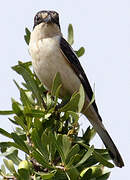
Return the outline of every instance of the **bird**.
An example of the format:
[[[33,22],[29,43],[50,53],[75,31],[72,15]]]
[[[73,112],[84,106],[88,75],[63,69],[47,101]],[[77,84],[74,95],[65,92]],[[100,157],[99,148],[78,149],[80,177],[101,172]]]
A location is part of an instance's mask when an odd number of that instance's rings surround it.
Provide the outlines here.
[[[99,113],[95,100],[93,102],[86,110],[86,108],[91,101],[93,94],[93,92],[88,79],[83,68],[80,63],[77,56],[71,46],[63,37],[59,21],[59,15],[56,11],[50,10],[43,10],[36,13],[34,20],[34,24],[33,29],[31,33],[29,45],[29,52],[32,58],[32,64],[34,71],[41,82],[43,84],[50,90],[52,86],[53,80],[56,73],[60,73],[62,84],[60,95],[62,98],[68,94],[71,95],[75,92],[77,92],[82,84],[85,92],[85,100],[84,107],[82,111],[98,134],[102,140],[104,144],[108,150],[110,156],[116,166],[121,168],[125,165],[120,154],[117,148],[109,134],[103,124],[102,119]]]

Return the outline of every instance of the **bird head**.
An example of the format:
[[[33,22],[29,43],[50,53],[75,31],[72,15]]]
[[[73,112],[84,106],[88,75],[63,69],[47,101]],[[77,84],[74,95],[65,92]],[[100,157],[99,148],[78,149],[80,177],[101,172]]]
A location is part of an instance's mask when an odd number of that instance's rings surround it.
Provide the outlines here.
[[[40,11],[35,15],[34,20],[34,27],[32,28],[34,28],[38,25],[42,23],[43,24],[48,24],[46,25],[54,24],[58,26],[60,29],[59,20],[59,14],[55,11],[50,11],[42,10],[44,11]]]

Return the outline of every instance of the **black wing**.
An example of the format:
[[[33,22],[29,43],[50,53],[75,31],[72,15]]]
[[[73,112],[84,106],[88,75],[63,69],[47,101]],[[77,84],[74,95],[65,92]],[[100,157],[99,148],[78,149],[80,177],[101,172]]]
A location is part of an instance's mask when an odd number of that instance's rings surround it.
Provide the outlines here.
[[[81,82],[88,97],[90,101],[91,101],[93,94],[93,92],[89,83],[88,78],[87,78],[85,73],[77,57],[77,56],[71,47],[66,40],[62,37],[61,38],[60,43],[60,47],[70,64],[73,69],[79,78]],[[101,120],[101,118],[98,112],[98,109],[96,104],[94,100],[93,104],[92,104],[95,110],[98,115],[100,120]]]

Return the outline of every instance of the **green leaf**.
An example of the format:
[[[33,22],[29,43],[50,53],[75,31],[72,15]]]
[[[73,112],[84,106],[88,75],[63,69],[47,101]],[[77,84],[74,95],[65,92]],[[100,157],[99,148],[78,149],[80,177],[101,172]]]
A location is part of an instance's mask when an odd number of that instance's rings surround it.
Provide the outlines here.
[[[62,136],[63,135],[59,134],[58,133],[57,140],[53,134],[51,134],[51,138],[55,144],[57,150],[60,156],[63,163],[65,163],[65,157],[62,147]]]
[[[80,174],[81,177],[86,177],[86,175],[89,175],[89,179],[92,178],[90,179],[95,178],[96,178],[100,176],[101,175],[102,175],[103,170],[103,166],[101,165],[96,165],[98,166],[94,166],[89,168],[85,168]],[[91,176],[90,174],[91,171]]]
[[[96,178],[96,180],[107,180],[109,178],[110,174],[110,172],[109,172],[105,174],[104,174],[101,176]]]
[[[12,147],[9,148],[5,151],[7,152],[5,152],[0,155],[4,156],[9,159],[12,160],[13,163],[17,165],[19,164],[21,160],[18,156],[18,150],[16,148]]]
[[[85,51],[84,47],[82,47],[77,51],[75,51],[76,55],[79,57],[84,56],[82,55],[86,52]]]
[[[82,113],[84,114],[84,112],[88,110],[91,105],[92,105],[95,100],[95,94],[93,92],[92,99],[91,100]]]
[[[19,64],[23,66],[23,67],[27,69],[31,66],[32,66],[32,61],[22,62],[19,61]],[[31,70],[30,71],[31,73]]]
[[[45,154],[48,154],[49,157],[48,157],[51,162],[54,162],[55,158],[55,154],[56,150],[55,143],[53,142],[52,135],[51,131],[48,129],[46,129],[43,133],[41,137],[41,142],[44,147],[45,148],[47,153]]]
[[[22,147],[17,144],[13,142],[0,142],[0,146],[1,148],[5,148],[14,147],[23,151],[23,149],[21,148]]]
[[[2,164],[1,167],[1,174],[6,175],[6,170],[4,164]]]
[[[36,127],[39,137],[41,136],[44,128],[43,125],[41,118],[40,119],[38,118],[34,118],[34,123],[33,124],[35,129]]]
[[[33,155],[31,156],[35,158],[33,159],[36,159],[38,163],[39,163],[45,168],[53,169],[53,168],[45,159],[38,151],[34,150],[31,155]]]
[[[77,167],[84,163],[92,154],[94,150],[94,146],[91,146],[88,150],[83,157],[74,167]]]
[[[15,113],[11,110],[6,110],[4,111],[0,111],[0,115],[10,115]]]
[[[24,36],[25,41],[27,44],[28,45],[29,45],[31,32],[30,32],[28,28],[25,28],[25,32],[26,34]]]
[[[62,112],[73,111],[77,112],[78,108],[79,98],[80,100],[80,94],[79,93],[75,93],[74,96],[73,94],[69,102],[64,106],[59,109],[59,112]]]
[[[48,153],[45,147],[42,145],[41,140],[35,127],[32,131],[31,135],[33,143],[34,143],[35,147],[36,148],[41,152],[44,158],[44,161],[48,162]]]
[[[20,162],[18,166],[18,172],[19,178],[17,179],[22,180],[24,179],[25,180],[31,180],[30,175],[30,165],[28,161],[26,160],[24,160]]]
[[[15,114],[19,116],[23,116],[22,107],[19,103],[12,98],[12,108]]]
[[[61,79],[60,74],[61,73],[57,72],[53,80],[53,82],[51,90],[51,93],[54,97],[56,94],[57,89],[61,84]]]
[[[82,85],[82,83],[79,90],[80,97],[78,105],[78,112],[81,112],[83,108],[85,100],[85,94],[84,89]]]
[[[113,164],[109,162],[100,154],[94,150],[93,153],[93,154],[97,161],[101,163],[103,165],[109,168],[113,168],[115,166]],[[89,146],[81,142],[78,142],[78,143],[87,149],[89,149]]]
[[[86,131],[83,135],[83,139],[85,140],[86,144],[89,144],[90,140],[92,140],[96,133],[97,132],[93,129],[95,128],[91,128],[90,130],[90,126],[89,126]]]
[[[95,179],[91,179],[92,171],[91,167],[90,169],[87,168],[85,169],[80,173],[81,179],[82,180],[87,180],[85,179],[92,180],[97,180],[94,178]]]
[[[71,115],[71,116],[74,120],[74,122],[78,122],[79,118],[79,114],[75,112],[71,111],[67,111],[66,115],[68,116]]]
[[[79,176],[80,174],[77,168],[73,168],[68,170],[67,171],[66,175],[69,175],[67,176],[68,180],[79,180]]]
[[[80,150],[80,148],[78,144],[76,144],[73,146],[72,147],[70,150],[66,159],[66,164],[68,164],[69,160],[70,162],[71,157],[75,156],[77,153],[78,155],[78,153]]]
[[[16,127],[14,132],[18,133],[16,134],[19,135],[25,135],[26,134],[24,130],[18,127]]]
[[[43,118],[45,116],[46,112],[42,110],[34,109],[30,109],[24,108],[24,114],[27,116],[32,117]]]
[[[98,176],[102,175],[103,169],[102,170],[103,166],[102,165],[99,165],[91,167],[92,171],[92,177],[91,175],[92,178],[96,177],[100,177]]]
[[[46,104],[48,108],[49,109],[52,104],[52,98],[50,93],[49,91],[46,95]]]
[[[54,107],[53,107],[55,111],[56,104],[57,104],[60,93],[60,92],[62,85],[63,84],[60,84],[55,93],[55,94]]]
[[[8,118],[9,121],[16,125],[18,125],[18,123],[14,120],[10,118]]]
[[[94,91],[92,97],[92,98],[88,105],[87,106],[84,111],[85,111],[92,105],[95,100],[95,96]],[[94,88],[95,90],[95,86],[94,84]]]
[[[53,178],[57,171],[56,170],[52,170],[54,171],[51,171],[47,173],[40,172],[36,173],[36,174],[40,175],[43,180],[49,179]]]
[[[73,28],[72,24],[69,24],[68,29],[68,40],[67,40],[70,45],[72,45],[74,42],[74,35]]]
[[[25,91],[25,89],[24,91],[21,87],[20,90],[20,94],[21,100],[24,106],[26,106],[26,108],[30,109],[32,107],[32,103],[28,97],[28,95]]]
[[[67,172],[65,172],[68,180],[72,180]]]
[[[13,139],[17,145],[18,145],[20,149],[28,154],[29,152],[27,147],[25,143],[22,138],[15,133],[11,133]]]
[[[19,65],[13,66],[12,69],[16,71],[18,74],[22,75],[22,76],[30,90],[31,90],[33,94],[36,98],[37,99],[39,104],[42,104],[42,100],[39,88],[36,82],[32,76],[31,76],[29,71],[24,67],[25,65],[21,62],[19,62]]]
[[[25,123],[25,120],[23,118],[19,118],[18,116],[14,116],[15,121],[14,122],[15,124],[20,125],[24,130],[27,131],[27,127]],[[10,119],[11,120],[11,119]],[[12,121],[11,122],[12,122]]]
[[[0,134],[1,134],[9,138],[12,138],[11,134],[4,130],[5,129],[0,128]]]
[[[9,160],[3,159],[4,163],[7,168],[12,174],[16,176],[17,174],[14,166],[12,160]]]
[[[113,164],[109,162],[100,154],[95,151],[94,150],[93,154],[98,161],[103,165],[109,168],[113,168],[115,166]]]
[[[65,167],[67,170],[74,168],[73,163],[74,165],[75,161],[79,155],[77,154],[73,156],[72,155],[69,161]]]
[[[17,179],[22,180],[31,180],[29,172],[27,169],[21,168],[23,169],[18,169],[18,172],[19,178]]]
[[[70,138],[66,135],[62,135],[62,149],[66,160],[66,158],[69,152],[71,147],[71,143]]]

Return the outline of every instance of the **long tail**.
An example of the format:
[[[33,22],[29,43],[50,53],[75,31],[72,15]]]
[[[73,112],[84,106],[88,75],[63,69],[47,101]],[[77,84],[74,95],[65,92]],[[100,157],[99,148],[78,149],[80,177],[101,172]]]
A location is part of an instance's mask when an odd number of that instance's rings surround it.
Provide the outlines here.
[[[109,153],[113,161],[116,166],[121,168],[122,167],[124,166],[124,163],[120,154],[118,150],[110,136],[104,126],[101,119],[100,115],[95,112],[93,106],[91,106],[88,110],[84,112],[84,114],[88,119],[96,131],[98,133],[104,144],[108,150]]]

